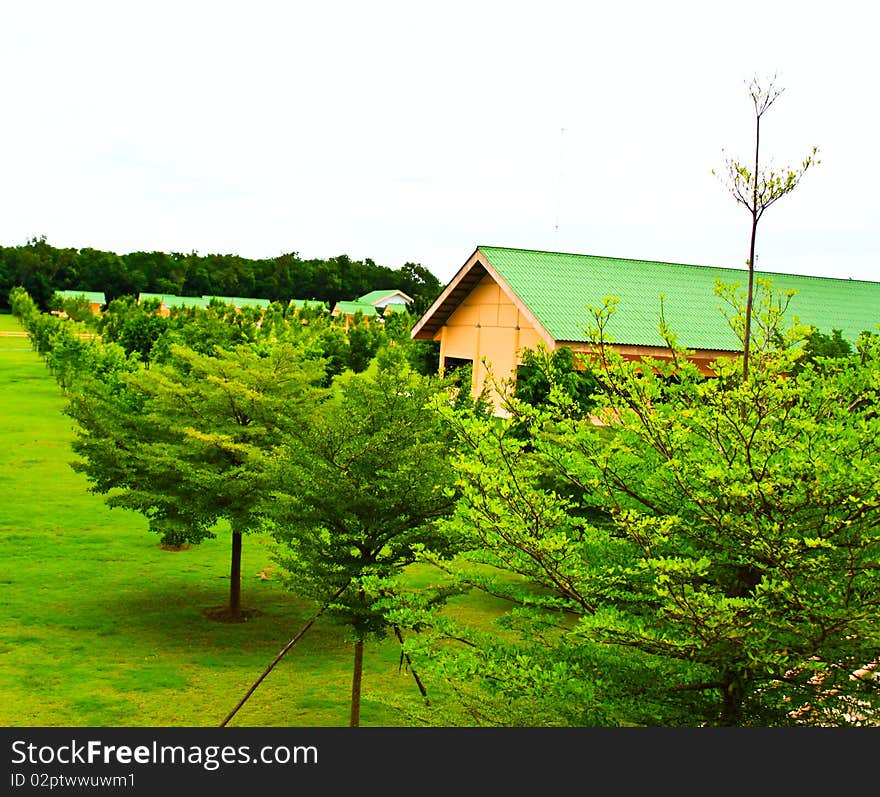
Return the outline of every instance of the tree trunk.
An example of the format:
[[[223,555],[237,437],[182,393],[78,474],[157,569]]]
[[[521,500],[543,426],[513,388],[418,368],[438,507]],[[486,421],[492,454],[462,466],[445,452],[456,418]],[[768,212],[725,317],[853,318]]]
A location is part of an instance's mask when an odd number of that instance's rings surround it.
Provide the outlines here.
[[[721,698],[721,711],[719,719],[719,725],[725,727],[737,727],[742,725],[742,707],[746,692],[746,679],[743,672],[725,672],[722,679]]]
[[[241,563],[242,541],[242,533],[234,531],[232,535],[232,550],[230,576],[230,585],[229,612],[231,616],[239,616],[241,612]]]
[[[405,659],[420,692],[425,701],[425,705],[431,705],[425,688],[420,678],[412,665],[411,657],[403,650],[404,644],[402,633],[399,626],[395,625],[394,628],[395,633],[401,645],[401,662]]]
[[[747,301],[746,306],[743,364],[743,382],[748,379],[753,298],[753,287],[754,279],[756,235],[760,212],[758,198],[760,131],[760,122],[761,114],[758,112],[756,119],[755,154],[755,164],[753,177],[752,204],[751,208],[752,218],[752,224],[750,242]]]
[[[363,664],[363,650],[364,644],[363,639],[359,638],[355,641],[354,654],[354,663],[352,684],[351,703],[350,727],[358,727],[360,716],[361,687]]]
[[[754,300],[754,259],[757,224],[758,222],[756,213],[753,210],[753,218],[751,234],[750,252],[745,317],[743,364],[743,382],[748,379],[751,338],[752,316]]]

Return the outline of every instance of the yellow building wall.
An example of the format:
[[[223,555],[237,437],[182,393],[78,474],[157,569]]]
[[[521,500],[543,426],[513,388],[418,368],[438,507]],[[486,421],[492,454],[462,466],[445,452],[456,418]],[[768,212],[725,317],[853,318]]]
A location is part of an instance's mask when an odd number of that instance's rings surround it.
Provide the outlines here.
[[[446,357],[473,360],[472,395],[477,396],[488,385],[493,403],[498,408],[501,402],[501,396],[492,383],[499,385],[505,380],[513,378],[520,361],[519,354],[522,349],[535,348],[543,338],[515,304],[488,274],[482,279],[449,317],[439,332],[441,365]]]

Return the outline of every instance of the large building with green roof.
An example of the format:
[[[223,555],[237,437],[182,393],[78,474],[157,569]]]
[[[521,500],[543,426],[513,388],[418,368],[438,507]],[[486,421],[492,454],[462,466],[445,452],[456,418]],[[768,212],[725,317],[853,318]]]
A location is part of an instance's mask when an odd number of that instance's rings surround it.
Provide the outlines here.
[[[478,247],[411,331],[414,339],[440,341],[440,367],[447,368],[465,362],[474,363],[472,387],[476,395],[483,389],[489,367],[496,378],[514,378],[522,351],[544,344],[552,350],[564,345],[581,350],[589,345],[586,330],[592,319],[589,307],[601,307],[607,296],[618,299],[617,310],[605,330],[617,349],[626,357],[663,357],[669,353],[658,329],[661,311],[680,344],[694,351],[694,359],[707,374],[716,358],[737,353],[741,348],[722,311],[722,301],[715,293],[716,283],[745,287],[748,275],[746,270],[486,246]],[[854,342],[863,330],[875,330],[880,322],[880,282],[757,272],[756,277],[770,280],[775,289],[795,291],[788,308],[789,320],[809,324],[828,334],[839,328],[845,338]]]

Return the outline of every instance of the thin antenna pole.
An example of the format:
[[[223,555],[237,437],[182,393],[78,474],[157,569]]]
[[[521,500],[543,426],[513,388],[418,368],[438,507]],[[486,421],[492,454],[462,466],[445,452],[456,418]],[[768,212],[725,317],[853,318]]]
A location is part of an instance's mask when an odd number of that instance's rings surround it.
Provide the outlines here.
[[[563,170],[563,148],[565,127],[561,127],[560,132],[558,170],[555,189],[556,194],[555,199],[554,238],[554,248],[558,249],[558,235],[560,219],[561,193],[561,186]]]

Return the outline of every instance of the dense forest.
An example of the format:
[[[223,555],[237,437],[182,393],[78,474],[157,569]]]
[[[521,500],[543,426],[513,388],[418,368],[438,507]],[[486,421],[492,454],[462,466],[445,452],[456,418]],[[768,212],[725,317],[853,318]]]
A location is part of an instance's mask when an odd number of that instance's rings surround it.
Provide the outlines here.
[[[295,252],[262,259],[249,259],[231,254],[166,253],[157,251],[120,254],[89,248],[56,248],[41,237],[31,239],[24,245],[0,248],[0,310],[9,310],[8,293],[15,286],[24,287],[40,308],[46,309],[55,290],[103,291],[108,302],[125,295],[137,296],[141,292],[167,293],[184,296],[218,295],[259,298],[286,303],[293,298],[316,300],[333,304],[337,301],[354,299],[372,290],[392,288],[401,290],[415,299],[410,311],[421,314],[439,294],[442,287],[436,277],[425,267],[409,262],[399,269],[378,265],[370,259],[356,261],[343,254],[326,259],[302,259]]]

